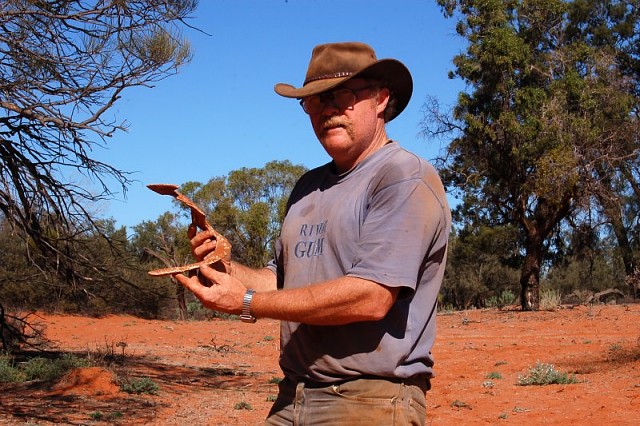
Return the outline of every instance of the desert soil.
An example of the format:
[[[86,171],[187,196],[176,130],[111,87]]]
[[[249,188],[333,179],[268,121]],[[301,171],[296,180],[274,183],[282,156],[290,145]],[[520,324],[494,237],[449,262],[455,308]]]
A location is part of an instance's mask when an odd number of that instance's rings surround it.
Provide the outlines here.
[[[55,343],[51,350],[86,354],[109,361],[108,367],[77,369],[54,383],[0,384],[0,424],[48,425],[53,424],[89,425],[93,424],[226,425],[260,425],[277,391],[276,381],[282,377],[278,367],[278,322],[263,319],[252,325],[230,320],[192,321],[156,321],[124,316],[97,318],[57,315],[41,315],[36,319],[46,326],[46,336]],[[555,311],[521,312],[515,309],[497,310],[476,310],[438,314],[438,341],[434,348],[437,375],[428,394],[428,425],[527,424],[640,425],[640,304],[566,307]],[[522,386],[517,383],[538,363],[551,364],[556,370],[576,376],[577,383],[560,385]],[[122,380],[149,379],[159,386],[158,394],[129,394],[121,390]]]

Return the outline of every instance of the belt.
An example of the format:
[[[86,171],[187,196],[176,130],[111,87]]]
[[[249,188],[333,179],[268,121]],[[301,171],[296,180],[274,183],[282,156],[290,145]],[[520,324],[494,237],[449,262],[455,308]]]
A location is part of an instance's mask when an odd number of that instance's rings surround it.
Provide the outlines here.
[[[380,380],[398,384],[403,384],[409,386],[417,386],[425,392],[431,388],[430,383],[430,377],[426,374],[419,374],[407,378],[393,377],[388,377],[369,375],[356,376],[341,380],[329,382],[319,382],[308,379],[299,380],[308,388],[317,389],[338,385],[357,380]]]

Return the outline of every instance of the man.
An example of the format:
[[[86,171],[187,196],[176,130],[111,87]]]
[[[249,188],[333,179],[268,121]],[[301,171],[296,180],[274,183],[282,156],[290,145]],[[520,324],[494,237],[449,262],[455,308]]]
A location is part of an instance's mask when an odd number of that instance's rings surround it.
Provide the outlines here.
[[[425,424],[426,392],[429,388],[433,362],[430,350],[435,337],[436,298],[443,278],[451,219],[442,183],[431,165],[387,138],[385,123],[395,118],[408,104],[412,91],[412,78],[404,64],[392,59],[378,60],[370,46],[351,42],[319,45],[313,51],[303,87],[277,83],[274,90],[283,97],[299,98],[317,137],[332,161],[303,175],[291,193],[274,260],[264,269],[254,270],[226,259],[225,273],[203,266],[198,277],[176,276],[180,283],[192,291],[207,308],[240,315],[244,321],[251,322],[257,318],[281,319],[281,365],[285,378],[266,423],[273,425],[298,424]],[[193,254],[200,260],[216,246],[211,233],[190,231]]]

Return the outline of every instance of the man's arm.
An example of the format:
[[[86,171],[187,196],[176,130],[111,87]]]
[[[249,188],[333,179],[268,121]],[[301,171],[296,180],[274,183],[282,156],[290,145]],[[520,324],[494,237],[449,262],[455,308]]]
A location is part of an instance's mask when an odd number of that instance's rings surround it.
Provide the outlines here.
[[[319,325],[337,325],[363,321],[376,321],[385,316],[397,298],[399,288],[388,287],[370,280],[348,276],[295,289],[277,290],[277,276],[267,268],[253,269],[227,259],[229,273],[221,272],[205,265],[200,268],[202,277],[209,281],[206,287],[197,276],[189,278],[181,274],[175,276],[178,282],[194,293],[206,308],[233,314],[241,313],[244,296],[247,289],[256,290],[251,305],[251,313],[257,317]],[[192,250],[197,259],[203,259],[215,246],[215,242],[209,232],[196,233],[190,229]]]
[[[275,291],[277,288],[277,282],[276,275],[270,270],[266,268],[253,269],[233,260],[231,263],[230,275],[242,282],[245,288],[257,291]]]
[[[228,274],[206,266],[200,268],[202,276],[214,284],[209,287],[204,286],[197,276],[189,278],[181,274],[175,276],[178,282],[194,293],[206,308],[234,314],[240,314],[246,288],[256,289],[251,305],[251,313],[258,318],[267,318],[318,325],[339,325],[362,321],[376,321],[385,316],[397,298],[399,288],[388,287],[369,280],[346,276],[341,278],[294,289],[275,290],[275,274],[268,270],[257,272],[245,267],[239,268],[239,274],[245,274],[246,279],[254,278],[263,288],[259,289],[250,283],[239,280],[234,273]],[[261,281],[260,277],[266,273],[270,274],[274,278]]]
[[[316,325],[338,325],[364,321],[374,321],[382,319],[387,313],[397,298],[399,288],[388,287],[375,282],[359,278],[346,276],[337,279],[294,289],[266,292],[257,292],[253,297],[251,308],[252,314],[259,318],[264,317]]]

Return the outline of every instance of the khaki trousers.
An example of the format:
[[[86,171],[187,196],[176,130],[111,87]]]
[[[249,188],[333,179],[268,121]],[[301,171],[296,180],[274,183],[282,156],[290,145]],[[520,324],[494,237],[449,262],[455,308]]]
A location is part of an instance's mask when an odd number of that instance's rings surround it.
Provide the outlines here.
[[[264,424],[270,426],[346,425],[353,426],[360,425],[385,425],[426,425],[426,391],[428,387],[428,379],[416,380],[409,379],[393,381],[375,378],[361,378],[337,384],[295,383],[286,379],[279,384],[279,394]]]

